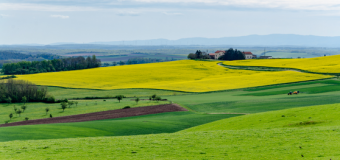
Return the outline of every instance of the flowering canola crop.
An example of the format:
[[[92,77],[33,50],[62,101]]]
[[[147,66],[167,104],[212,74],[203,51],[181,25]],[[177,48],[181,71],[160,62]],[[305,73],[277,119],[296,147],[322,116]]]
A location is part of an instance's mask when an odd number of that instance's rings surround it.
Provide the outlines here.
[[[227,65],[242,66],[256,66],[273,67],[288,68],[292,68],[304,70],[319,73],[340,73],[340,55],[336,55],[332,56],[329,56],[313,58],[293,59],[263,59],[259,60],[255,59],[251,60],[229,61],[228,61],[222,62]]]
[[[132,65],[109,67],[105,67],[90,69],[70,71],[22,75],[17,75],[18,79],[27,80],[39,85],[53,86],[57,86],[75,88],[104,89],[148,88],[153,89],[157,89],[174,90],[192,92],[204,92],[222,90],[234,89],[285,83],[311,80],[327,78],[331,76],[303,73],[292,71],[269,72],[261,71],[240,70],[228,69],[218,65],[216,61],[204,61],[182,60],[180,61]]]

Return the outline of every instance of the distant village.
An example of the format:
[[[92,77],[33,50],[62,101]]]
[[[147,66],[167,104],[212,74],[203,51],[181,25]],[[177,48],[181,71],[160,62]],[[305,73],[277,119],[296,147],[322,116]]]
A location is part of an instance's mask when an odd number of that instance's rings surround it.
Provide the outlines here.
[[[245,59],[272,59],[272,56],[264,56],[256,57],[258,56],[254,54],[251,52],[247,52],[243,51],[242,54],[244,55]],[[210,57],[210,59],[214,59],[218,60],[220,57],[224,55],[226,51],[222,50],[218,50],[214,53],[210,53],[208,54]],[[202,52],[203,54],[207,54],[206,52]]]
[[[259,57],[251,52],[247,51],[242,51],[235,49],[231,48],[227,50],[218,50],[214,52],[216,53],[208,53],[203,51],[197,50],[196,53],[191,53],[188,55],[188,59],[207,59],[224,60],[236,60],[255,59],[272,59],[272,56],[267,56],[263,55],[259,56]]]

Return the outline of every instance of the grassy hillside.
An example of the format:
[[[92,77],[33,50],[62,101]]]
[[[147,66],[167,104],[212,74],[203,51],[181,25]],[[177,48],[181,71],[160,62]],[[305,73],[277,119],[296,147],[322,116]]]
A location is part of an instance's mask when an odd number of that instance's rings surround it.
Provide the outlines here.
[[[170,102],[162,101],[157,102],[155,101],[141,101],[137,104],[129,99],[123,99],[120,103],[115,99],[111,99],[106,101],[100,100],[77,100],[78,104],[77,107],[75,104],[70,107],[72,108],[66,108],[64,112],[62,111],[60,103],[49,104],[43,103],[26,103],[27,108],[20,116],[14,113],[14,105],[17,109],[21,109],[22,104],[16,103],[18,104],[0,104],[1,111],[0,114],[0,124],[5,123],[8,119],[10,123],[11,122],[24,121],[27,116],[30,120],[34,119],[49,118],[49,114],[52,114],[53,117],[58,117],[63,116],[80,114],[96,112],[111,110],[120,109],[126,106],[135,107],[155,105],[167,103]],[[13,118],[10,120],[9,113],[13,113]],[[47,115],[45,111],[46,107],[50,109]]]
[[[336,55],[332,56],[320,57],[313,58],[291,59],[264,59],[260,60],[256,59],[250,60],[232,61],[228,61],[222,62],[227,65],[244,66],[260,66],[271,67],[290,68],[294,68],[313,72],[322,73],[340,73],[340,64],[336,63],[340,60],[340,55]]]
[[[148,134],[167,133],[171,133],[195,126],[226,118],[238,116],[240,115],[218,115],[196,114],[189,112],[171,112],[167,113],[163,113],[123,118],[92,121],[72,123],[47,124],[41,125],[32,125],[8,127],[0,127],[0,141],[26,140],[47,139],[67,138],[86,137],[111,136],[122,136],[135,135]]]
[[[24,75],[18,75],[18,79],[27,80],[39,85],[53,86],[57,86],[73,88],[102,89],[116,89],[139,88],[159,89],[192,92],[204,92],[222,90],[234,89],[285,83],[322,79],[332,77],[330,76],[295,72],[291,71],[271,72],[259,71],[241,70],[227,69],[221,66],[217,65],[217,61],[203,61],[184,60],[180,61],[146,64],[98,68],[73,71],[47,73]]]
[[[231,130],[254,129],[262,129],[285,128],[289,128],[300,127],[304,128],[309,127],[315,128],[320,127],[330,127],[332,126],[338,128],[340,124],[340,120],[339,116],[340,112],[340,104],[331,104],[329,105],[322,105],[307,107],[302,107],[290,109],[253,114],[221,120],[188,129],[182,132],[210,131],[221,130]]]
[[[332,80],[325,80],[292,84],[288,84],[272,86],[268,86],[250,89],[246,89],[237,91],[231,91],[207,93],[165,97],[168,99],[197,112],[206,113],[255,113],[299,107],[306,106],[327,104],[340,103],[340,98],[339,100],[340,93],[339,82],[336,78]],[[299,90],[302,94],[289,96],[286,94],[290,91],[295,91]]]
[[[339,104],[329,105],[300,108],[250,115],[236,117],[211,123],[193,128],[180,132],[169,134],[111,137],[85,138],[77,138],[46,140],[0,142],[0,158],[3,159],[106,159],[339,159],[340,155],[338,151],[338,141],[340,134],[339,120],[340,108]],[[316,123],[306,123],[312,121]]]

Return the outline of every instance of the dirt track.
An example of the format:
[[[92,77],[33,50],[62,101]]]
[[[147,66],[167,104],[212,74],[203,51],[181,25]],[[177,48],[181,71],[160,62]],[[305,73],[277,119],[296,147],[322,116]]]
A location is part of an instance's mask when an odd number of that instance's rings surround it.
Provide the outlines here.
[[[176,104],[164,104],[166,105],[161,105],[142,107],[125,109],[121,109],[108,111],[99,112],[83,114],[67,116],[51,118],[40,119],[24,121],[5,124],[1,124],[0,127],[14,126],[23,125],[47,124],[54,123],[63,123],[76,122],[89,121],[107,119],[111,119],[118,118],[135,116],[151,114],[167,112],[182,111],[188,111]]]

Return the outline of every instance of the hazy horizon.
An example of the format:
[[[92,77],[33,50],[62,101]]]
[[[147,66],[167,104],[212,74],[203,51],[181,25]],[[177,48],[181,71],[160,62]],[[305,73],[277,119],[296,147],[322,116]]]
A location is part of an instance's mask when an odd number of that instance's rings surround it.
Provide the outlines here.
[[[253,35],[287,34],[325,36],[340,36],[338,29],[340,14],[340,3],[332,0],[317,1],[297,0],[274,1],[268,0],[245,0],[241,1],[231,0],[129,0],[114,0],[110,1],[104,0],[86,0],[82,1],[74,0],[53,0],[49,1],[39,0],[3,0],[0,4],[0,45],[13,44],[47,44],[64,42],[75,43],[81,43],[141,40],[163,39],[174,40],[185,38],[201,37],[208,38],[235,37]]]

